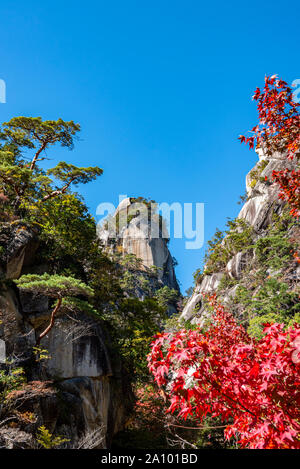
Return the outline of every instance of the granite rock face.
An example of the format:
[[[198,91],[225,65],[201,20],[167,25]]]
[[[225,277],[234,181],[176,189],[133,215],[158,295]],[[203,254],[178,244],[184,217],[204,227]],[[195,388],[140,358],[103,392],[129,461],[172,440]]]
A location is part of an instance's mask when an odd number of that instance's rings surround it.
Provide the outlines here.
[[[226,271],[231,279],[240,279],[248,263],[249,258],[251,258],[253,254],[252,255],[252,251],[250,251],[245,252],[240,252],[233,256],[227,264],[226,267]]]
[[[32,230],[27,224],[21,221],[17,221],[13,223],[3,223],[1,227],[0,238],[1,253],[0,266],[2,273],[7,279],[17,279],[21,274],[23,267],[31,262],[34,256],[34,254],[38,246],[37,233]]]
[[[111,221],[112,223],[99,227],[98,232],[98,236],[106,248],[113,250],[121,248],[124,253],[133,254],[138,258],[142,260],[142,265],[147,268],[154,266],[158,267],[158,276],[162,283],[172,289],[179,290],[174,267],[174,260],[168,248],[168,235],[164,225],[160,223],[160,218],[154,214],[149,219],[149,214],[143,204],[134,202],[137,199],[129,198],[125,198],[119,205]],[[111,230],[112,225],[118,229]]]
[[[132,394],[117,359],[112,363],[108,346],[109,340],[100,323],[80,312],[75,315],[59,315],[52,330],[43,340],[41,347],[47,350],[48,357],[40,363],[33,361],[32,351],[39,333],[49,324],[51,309],[48,299],[42,295],[25,294],[12,286],[1,287],[0,300],[0,331],[1,351],[9,357],[14,356],[15,366],[21,366],[29,370],[29,382],[24,392],[21,409],[25,412],[33,412],[37,417],[36,426],[44,425],[52,432],[66,436],[70,441],[71,447],[76,447],[85,435],[88,441],[91,433],[97,448],[107,448],[111,443],[114,434],[123,428],[132,404]],[[38,243],[37,235],[24,224],[20,223],[15,225],[4,225],[0,234],[2,278],[14,279],[20,276],[24,270],[35,272],[34,256]],[[4,425],[0,429],[0,446],[8,448],[25,448],[34,446],[30,424],[24,427],[12,429]],[[42,390],[38,388],[49,381],[49,386]],[[0,407],[0,420],[4,418]],[[4,365],[0,356],[0,367]]]
[[[206,312],[203,306],[203,294],[210,294],[215,292],[223,276],[223,272],[218,272],[211,275],[205,275],[201,283],[195,289],[193,294],[187,303],[180,316],[183,321],[192,320],[196,317],[199,324],[202,321],[197,319],[202,319],[206,317]]]
[[[265,236],[267,229],[271,226],[273,216],[281,214],[285,204],[278,196],[279,189],[277,185],[272,182],[272,171],[286,168],[293,169],[297,163],[296,161],[288,161],[286,157],[276,152],[268,157],[260,148],[257,152],[259,157],[259,161],[251,171],[247,174],[246,179],[247,200],[244,204],[237,217],[238,219],[246,221],[248,225],[252,227],[255,241]],[[246,270],[251,264],[254,255],[253,250],[249,249],[246,251],[241,251],[236,253],[228,262],[224,270],[207,275],[203,275],[200,282],[195,288],[193,293],[184,308],[181,315],[181,320],[189,320],[193,323],[201,324],[208,313],[203,304],[203,294],[217,292],[219,286],[222,279],[226,275],[233,280],[238,280],[242,278]],[[222,298],[223,304],[233,299],[238,286],[234,286],[225,293]],[[289,273],[291,279],[297,275],[295,272]],[[293,236],[299,239],[299,233]]]
[[[113,376],[113,371],[108,351],[101,330],[97,324],[91,323],[85,326],[87,331],[84,330],[84,322],[80,331],[76,335],[76,328],[70,319],[61,318],[57,322],[56,326],[43,341],[43,345],[49,352],[51,358],[47,360],[46,367],[50,376],[55,376],[64,379],[69,379],[77,377],[82,377],[95,378]],[[74,332],[71,332],[73,327]]]

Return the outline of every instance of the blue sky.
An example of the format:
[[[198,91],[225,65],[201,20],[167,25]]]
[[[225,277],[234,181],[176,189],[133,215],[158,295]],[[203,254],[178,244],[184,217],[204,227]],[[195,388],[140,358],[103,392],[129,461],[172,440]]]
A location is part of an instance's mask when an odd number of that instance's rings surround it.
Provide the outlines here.
[[[0,30],[0,76],[7,84],[7,104],[0,104],[0,120],[5,121],[16,115],[41,116],[46,119],[71,119],[82,124],[81,139],[72,153],[59,149],[49,152],[54,161],[64,159],[79,165],[98,165],[104,169],[104,174],[98,181],[80,188],[91,211],[95,215],[96,205],[105,201],[117,204],[119,194],[149,197],[159,202],[205,202],[205,240],[209,239],[217,227],[224,228],[227,217],[235,217],[240,209],[236,202],[245,191],[245,176],[256,161],[256,155],[238,143],[237,136],[256,124],[256,109],[251,97],[256,86],[263,85],[264,75],[277,73],[289,83],[300,77],[299,62],[299,2],[288,5],[278,1],[225,2],[177,1],[68,1],[17,1],[1,3]],[[204,250],[185,250],[185,240],[171,240],[171,249],[178,262],[177,272],[183,291],[192,284],[192,274],[202,263]]]

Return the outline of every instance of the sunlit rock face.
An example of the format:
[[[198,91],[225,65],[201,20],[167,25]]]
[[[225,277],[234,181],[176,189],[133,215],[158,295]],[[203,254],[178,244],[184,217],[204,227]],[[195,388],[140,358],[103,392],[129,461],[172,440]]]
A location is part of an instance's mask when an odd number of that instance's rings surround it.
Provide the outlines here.
[[[193,294],[187,303],[181,315],[181,319],[186,321],[191,320],[195,317],[199,318],[206,317],[206,312],[203,306],[203,294],[207,294],[212,293],[216,290],[224,273],[220,272],[209,275],[205,275],[200,285],[196,287]],[[200,323],[200,321],[197,322]]]
[[[287,168],[294,169],[297,163],[295,157],[293,161],[287,160],[286,156],[276,152],[270,156],[265,154],[262,149],[257,149],[259,160],[252,170],[246,175],[246,182],[247,200],[237,216],[238,219],[245,220],[253,229],[254,236],[255,240],[264,237],[268,228],[273,224],[273,215],[280,215],[285,205],[284,201],[280,200],[278,196],[279,190],[278,186],[272,182],[272,172]],[[186,304],[181,315],[181,320],[188,320],[194,323],[202,324],[208,314],[204,307],[203,294],[210,294],[218,291],[218,288],[222,279],[226,274],[230,279],[238,281],[245,275],[254,258],[254,251],[250,249],[246,252],[242,251],[235,254],[227,263],[226,267],[220,272],[215,272],[209,275],[203,275],[200,282],[195,288],[193,294]],[[237,284],[227,290],[220,298],[225,304],[233,299],[237,290]],[[297,269],[289,274],[292,280],[297,278]],[[289,234],[291,237],[300,236],[295,232]]]
[[[149,268],[155,265],[158,269],[158,276],[162,283],[175,290],[179,290],[174,267],[174,260],[168,248],[168,234],[163,222],[161,222],[159,217],[156,213],[149,214],[146,207],[143,203],[137,203],[135,198],[126,198],[118,206],[115,213],[109,223],[98,227],[98,235],[104,246],[112,251],[119,248],[124,253],[133,254],[138,258],[142,260],[142,266]]]

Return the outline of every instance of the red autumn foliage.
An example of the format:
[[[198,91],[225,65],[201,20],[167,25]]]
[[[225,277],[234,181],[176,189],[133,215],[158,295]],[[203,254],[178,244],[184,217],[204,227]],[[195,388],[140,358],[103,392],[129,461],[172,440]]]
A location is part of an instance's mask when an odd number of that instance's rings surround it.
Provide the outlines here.
[[[210,302],[215,311],[209,330],[181,330],[175,333],[158,334],[153,342],[151,352],[148,357],[149,369],[152,373],[158,386],[164,389],[170,401],[169,412],[177,412],[180,418],[195,417],[202,421],[206,416],[219,417],[227,424],[224,436],[228,439],[235,437],[242,448],[300,448],[299,434],[300,402],[300,367],[299,360],[292,360],[298,352],[295,348],[300,336],[300,325],[295,325],[284,332],[284,326],[280,324],[266,325],[264,337],[260,341],[250,338],[244,328],[236,322],[233,316],[217,303],[215,297],[211,297]]]
[[[273,171],[272,178],[273,176],[274,181],[278,183],[281,189],[279,196],[282,200],[286,200],[289,204],[291,209],[290,210],[291,215],[299,219],[300,213],[300,170],[290,170],[286,169],[281,171]]]
[[[300,126],[299,103],[294,102],[292,90],[285,81],[278,79],[276,75],[265,78],[265,85],[263,90],[257,88],[253,98],[257,103],[259,118],[259,123],[252,129],[253,135],[249,137],[241,136],[239,138],[241,142],[249,145],[250,149],[255,146],[263,148],[266,153],[270,155],[276,151],[286,155],[287,159],[299,158],[300,148]],[[300,217],[300,169],[291,170],[285,169],[281,171],[273,171],[272,178],[280,187],[280,198],[287,201],[290,206],[292,215],[296,217]]]
[[[295,257],[296,262],[300,264],[300,257],[298,252],[295,252],[293,255],[294,259]]]
[[[204,331],[199,328],[192,331],[183,329],[175,333],[166,333],[157,335],[148,358],[149,369],[152,373],[158,386],[164,390],[170,402],[169,412],[176,412],[179,417],[198,419],[201,423],[206,416],[219,417],[226,423],[225,436],[228,440],[234,437],[242,448],[300,448],[300,395],[299,391],[300,379],[300,326],[297,324],[285,330],[283,324],[266,325],[263,338],[259,340],[250,338],[245,330],[216,300],[215,295],[209,299],[215,311],[209,329]],[[253,98],[258,102],[259,124],[252,129],[253,136],[247,138],[240,135],[240,141],[248,144],[250,148],[261,147],[268,154],[278,151],[290,159],[299,158],[300,148],[300,117],[298,111],[299,104],[293,102],[291,90],[285,82],[273,76],[266,77],[263,92],[258,87]],[[292,215],[296,217],[300,216],[300,171],[286,168],[281,171],[273,171],[272,178],[280,187],[279,197],[289,203]],[[300,262],[299,253],[294,253],[295,261]]]
[[[165,424],[165,403],[163,393],[158,392],[154,385],[149,384],[136,390],[136,394],[137,400],[135,404],[135,413],[134,418],[132,423],[130,422],[132,427],[141,428],[156,432],[156,434],[162,431],[162,423]]]

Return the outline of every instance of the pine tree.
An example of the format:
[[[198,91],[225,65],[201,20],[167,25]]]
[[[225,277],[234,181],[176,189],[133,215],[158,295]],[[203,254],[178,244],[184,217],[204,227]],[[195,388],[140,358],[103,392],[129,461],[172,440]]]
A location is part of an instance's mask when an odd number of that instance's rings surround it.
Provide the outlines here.
[[[49,325],[46,328],[39,336],[35,345],[39,345],[42,338],[46,336],[50,331],[53,328],[57,314],[63,305],[63,301],[67,302],[70,301],[73,305],[75,304],[74,297],[81,296],[88,298],[93,297],[94,293],[92,289],[81,281],[72,277],[68,277],[57,275],[50,275],[46,273],[42,275],[29,274],[24,275],[18,280],[14,281],[20,289],[26,292],[37,294],[41,294],[57,300],[55,305],[52,311]],[[86,305],[88,308],[88,304],[85,300]]]
[[[104,172],[98,167],[78,167],[61,161],[53,168],[44,171],[38,167],[38,162],[45,160],[45,153],[52,145],[59,144],[72,150],[74,145],[74,140],[80,130],[80,125],[71,121],[67,122],[60,119],[53,121],[48,120],[44,121],[39,117],[16,117],[3,124],[0,130],[0,141],[4,142],[0,148],[0,192],[9,198],[15,213],[22,214],[26,208],[35,204],[40,204],[54,197],[67,193],[71,185],[85,184],[93,180]],[[61,182],[61,186],[56,186],[57,180]],[[25,149],[26,156],[22,155]]]

